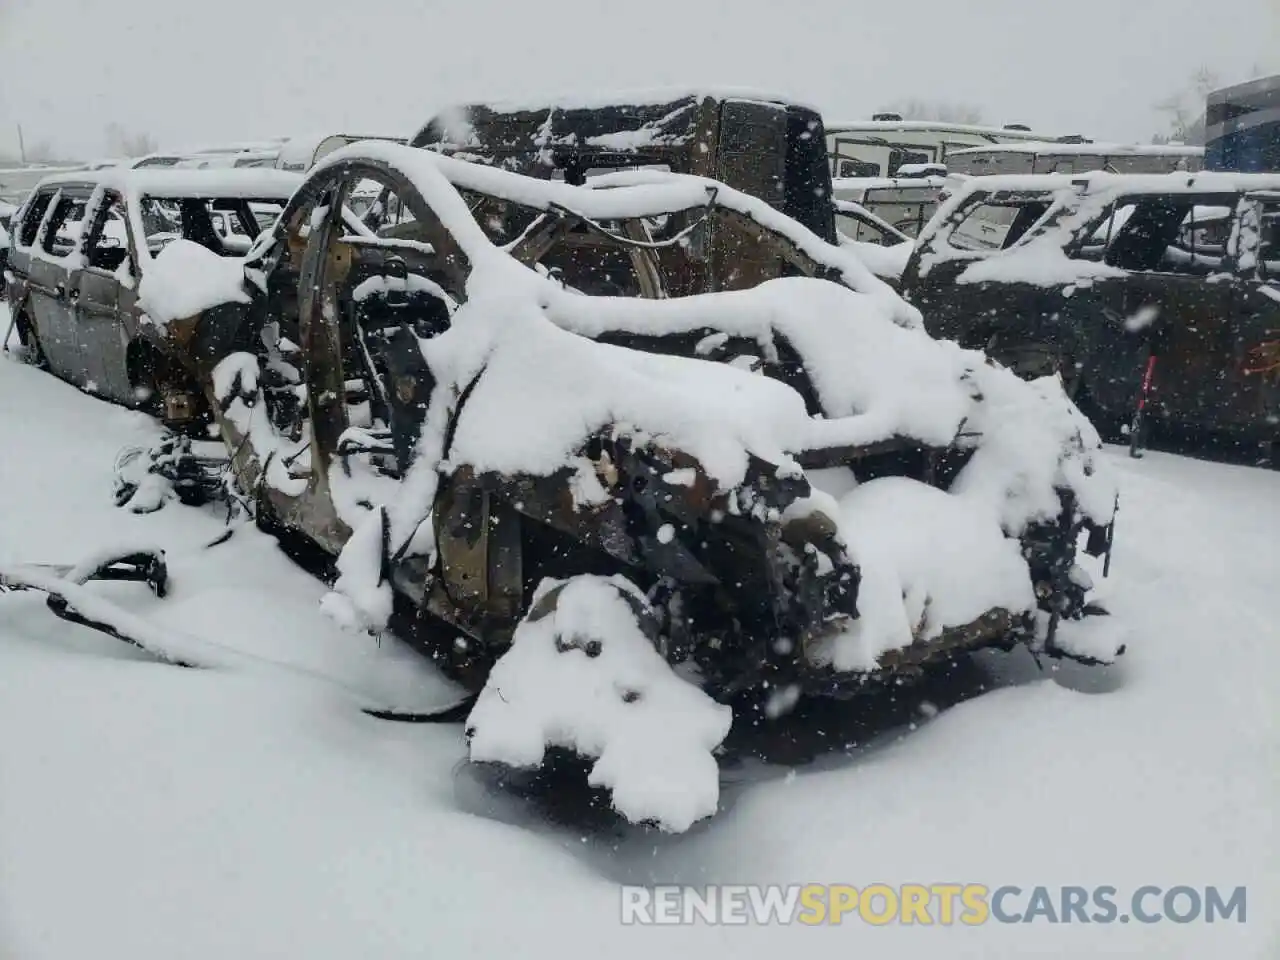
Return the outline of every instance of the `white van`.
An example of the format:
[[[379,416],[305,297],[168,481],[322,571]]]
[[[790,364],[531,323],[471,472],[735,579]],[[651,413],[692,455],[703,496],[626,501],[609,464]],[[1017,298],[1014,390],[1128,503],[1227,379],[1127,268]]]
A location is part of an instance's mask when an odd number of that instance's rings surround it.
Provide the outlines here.
[[[347,145],[364,140],[381,140],[404,144],[407,139],[401,137],[352,135],[344,134],[323,134],[290,138],[281,145],[275,161],[275,168],[290,171],[304,173],[329,154]]]
[[[1160,174],[1184,171],[1194,172],[1203,168],[1204,147],[1172,145],[1040,142],[1011,144],[955,150],[948,157],[948,173],[977,176],[1015,174],[1079,173],[1101,171],[1125,174]]]
[[[1020,125],[999,127],[906,120],[892,114],[879,114],[870,121],[824,122],[832,178],[879,178],[897,175],[903,165],[924,164],[946,164],[953,151],[969,148],[1019,142],[1040,142],[1056,139]]]

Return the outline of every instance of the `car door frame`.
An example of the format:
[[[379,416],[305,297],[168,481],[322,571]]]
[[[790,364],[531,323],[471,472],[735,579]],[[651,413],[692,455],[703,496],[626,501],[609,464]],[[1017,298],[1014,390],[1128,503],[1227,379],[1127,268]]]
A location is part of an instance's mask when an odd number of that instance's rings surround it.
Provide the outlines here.
[[[74,317],[77,338],[87,366],[97,381],[99,394],[114,401],[136,406],[143,398],[136,395],[129,367],[129,333],[124,322],[121,300],[122,285],[118,273],[91,264],[91,252],[94,239],[106,227],[113,204],[118,203],[124,214],[126,260],[135,286],[137,281],[136,248],[128,214],[127,197],[118,191],[105,189],[91,213],[93,217],[83,239],[82,248],[84,259],[75,288]]]
[[[86,390],[91,386],[91,378],[76,335],[74,302],[78,295],[76,288],[77,272],[82,263],[84,232],[82,228],[72,249],[61,255],[54,254],[47,246],[58,222],[58,211],[64,200],[71,202],[83,201],[86,205],[85,217],[89,216],[89,204],[96,186],[90,181],[59,184],[50,201],[34,239],[26,251],[29,256],[27,275],[29,295],[33,302],[32,318],[43,351],[52,371],[61,378]]]
[[[1234,371],[1242,415],[1248,416],[1252,427],[1246,426],[1239,432],[1262,442],[1275,444],[1280,437],[1280,369],[1252,369],[1260,355],[1280,359],[1280,259],[1271,262],[1262,258],[1260,232],[1264,205],[1273,204],[1280,212],[1280,191],[1251,191],[1240,196],[1226,253],[1237,279],[1232,307],[1232,321],[1237,333],[1236,365]],[[1276,268],[1270,272],[1266,264],[1276,262]]]
[[[1128,387],[1135,400],[1145,364],[1155,355],[1150,393],[1147,399],[1147,414],[1178,430],[1204,434],[1216,432],[1230,401],[1231,387],[1222,375],[1224,362],[1229,368],[1237,339],[1232,310],[1238,282],[1229,256],[1225,251],[1217,270],[1207,276],[1166,270],[1128,268],[1120,314],[1128,324],[1154,305],[1159,312],[1143,335],[1145,351],[1130,362]],[[1191,212],[1197,205],[1196,195],[1150,193],[1116,198],[1116,209],[1128,198],[1139,204],[1157,202],[1163,199],[1186,201]]]

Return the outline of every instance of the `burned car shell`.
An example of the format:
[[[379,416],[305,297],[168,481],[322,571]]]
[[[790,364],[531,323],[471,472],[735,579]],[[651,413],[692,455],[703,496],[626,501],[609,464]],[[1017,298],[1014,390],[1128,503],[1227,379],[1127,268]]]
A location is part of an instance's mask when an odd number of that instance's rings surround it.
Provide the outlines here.
[[[133,406],[150,404],[174,425],[193,419],[200,391],[174,360],[175,342],[193,322],[177,323],[167,333],[146,321],[138,303],[139,288],[153,260],[153,250],[175,235],[194,241],[217,254],[231,256],[244,250],[229,250],[212,225],[210,207],[224,206],[241,219],[246,242],[261,231],[249,202],[284,203],[301,180],[275,171],[232,171],[106,170],[61,175],[40,181],[13,222],[10,271],[15,280],[9,297],[20,337],[60,377],[111,400]],[[176,211],[176,223],[159,225],[155,220],[161,206]],[[173,226],[174,234],[157,232],[161,227]]]
[[[734,340],[761,348],[747,336],[689,325],[673,332],[648,328],[637,300],[577,296],[526,269],[573,232],[645,261],[653,242],[634,232],[644,219],[687,210],[748,224],[797,263],[842,278],[904,327],[918,327],[918,317],[856,261],[759,201],[692,177],[668,177],[660,184],[641,170],[616,175],[610,187],[596,190],[546,183],[393,145],[359,144],[323,160],[290,202],[271,236],[261,237],[246,262],[256,299],[239,323],[203,323],[187,362],[200,373],[242,488],[257,500],[260,520],[340,554],[381,510],[384,577],[420,611],[413,640],[464,682],[478,687],[508,643],[543,578],[621,573],[662,603],[667,658],[696,662],[705,685],[723,694],[783,679],[832,693],[860,689],[868,673],[841,673],[806,660],[810,645],[856,613],[858,572],[829,521],[814,513],[789,514],[814,493],[800,468],[749,456],[737,486],[717,485],[696,458],[676,446],[609,427],[584,436],[572,467],[542,473],[474,467],[453,452],[474,391],[483,391],[492,356],[451,388],[426,359],[476,292],[503,297],[524,289],[560,324],[566,350],[589,336],[627,354],[683,353],[709,373],[743,357]],[[944,486],[962,469],[971,447],[879,434],[875,441],[841,440],[843,420],[803,421],[828,439],[795,451],[801,466],[857,465],[863,478],[900,474]],[[1057,615],[1079,615],[1083,590],[1068,582],[1076,535],[1086,520],[1065,486],[1058,516],[1025,531],[1025,549],[1040,596]],[[930,640],[885,653],[878,662],[885,672],[908,672],[957,650],[1014,642],[1032,629],[1025,613],[993,609]],[[823,409],[801,357],[747,357],[775,379],[795,384],[812,413]],[[505,203],[534,211],[514,240],[493,208]],[[342,201],[372,180],[380,197],[361,220]],[[651,273],[632,296],[666,299],[661,272]],[[565,285],[593,279],[581,260],[563,273]],[[582,485],[609,495],[582,500]],[[675,308],[708,298],[683,298]]]
[[[1029,377],[1060,370],[1070,390],[1109,433],[1130,416],[1150,357],[1155,357],[1147,413],[1157,424],[1193,433],[1230,435],[1244,442],[1271,443],[1277,435],[1280,400],[1275,366],[1265,362],[1280,339],[1280,273],[1275,244],[1280,176],[1212,173],[1139,176],[1097,173],[1080,176],[1023,176],[966,178],[922,233],[902,279],[903,295],[922,311],[930,333],[988,350]]]

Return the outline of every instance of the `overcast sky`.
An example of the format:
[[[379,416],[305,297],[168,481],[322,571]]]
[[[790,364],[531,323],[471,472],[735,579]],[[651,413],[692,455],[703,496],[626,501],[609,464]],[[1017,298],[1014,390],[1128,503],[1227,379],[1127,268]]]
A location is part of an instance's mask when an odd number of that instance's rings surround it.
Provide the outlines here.
[[[1184,86],[1197,67],[1207,66],[1234,82],[1256,66],[1280,72],[1280,0],[767,0],[261,0],[0,0],[0,153],[15,152],[20,122],[28,144],[50,139],[66,155],[101,155],[108,121],[151,134],[166,148],[315,131],[408,134],[444,104],[467,100],[661,86],[732,86],[774,91],[817,105],[830,120],[867,117],[876,109],[903,99],[944,100],[977,105],[990,123],[1022,122],[1051,133],[1083,133],[1101,140],[1146,140],[1163,126],[1153,105]]]

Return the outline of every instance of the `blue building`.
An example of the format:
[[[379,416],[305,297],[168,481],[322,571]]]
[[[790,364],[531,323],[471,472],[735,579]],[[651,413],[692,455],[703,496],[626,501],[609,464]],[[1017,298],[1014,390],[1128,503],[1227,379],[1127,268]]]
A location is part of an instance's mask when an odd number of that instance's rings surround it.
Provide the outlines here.
[[[1206,140],[1205,169],[1250,172],[1280,172],[1280,74],[1219,90],[1208,96],[1206,107]]]

